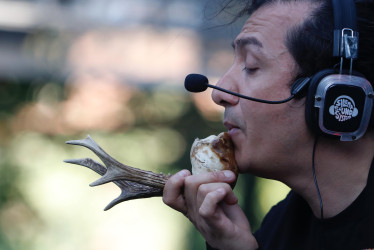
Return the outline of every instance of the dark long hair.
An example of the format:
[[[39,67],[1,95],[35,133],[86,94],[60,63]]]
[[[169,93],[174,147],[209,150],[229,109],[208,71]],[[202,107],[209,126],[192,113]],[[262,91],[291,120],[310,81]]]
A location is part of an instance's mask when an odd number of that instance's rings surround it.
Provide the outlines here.
[[[285,44],[299,66],[298,77],[303,76],[310,76],[321,70],[334,67],[340,60],[332,56],[333,46],[333,13],[331,0],[235,0],[225,0],[225,8],[230,8],[229,12],[231,13],[235,10],[234,21],[244,16],[248,16],[255,11],[264,6],[275,3],[289,3],[301,1],[306,1],[318,6],[312,11],[310,16],[305,19],[304,23],[289,30],[285,39]],[[374,82],[374,0],[356,0],[357,19],[359,35],[359,53],[358,58],[354,63],[354,69],[361,73],[373,84]]]

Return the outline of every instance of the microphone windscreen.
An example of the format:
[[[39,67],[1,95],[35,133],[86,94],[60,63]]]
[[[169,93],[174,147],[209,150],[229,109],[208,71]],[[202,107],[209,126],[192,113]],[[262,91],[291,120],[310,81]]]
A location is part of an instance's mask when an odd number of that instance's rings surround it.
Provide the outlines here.
[[[186,76],[185,81],[185,89],[189,91],[190,92],[201,92],[205,91],[208,88],[207,83],[208,85],[208,80],[206,76],[198,74],[190,74]]]

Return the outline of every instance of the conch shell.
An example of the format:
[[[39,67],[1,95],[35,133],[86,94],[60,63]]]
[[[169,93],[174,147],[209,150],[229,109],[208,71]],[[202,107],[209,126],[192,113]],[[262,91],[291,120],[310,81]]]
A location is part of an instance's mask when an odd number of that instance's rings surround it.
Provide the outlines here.
[[[230,137],[227,132],[223,132],[218,135],[219,136],[213,135],[203,139],[196,139],[192,145],[190,154],[190,158],[192,167],[192,174],[199,174],[205,172],[220,171],[225,170],[229,170],[233,171],[237,176],[238,172],[238,168],[235,160],[234,151],[234,147]]]

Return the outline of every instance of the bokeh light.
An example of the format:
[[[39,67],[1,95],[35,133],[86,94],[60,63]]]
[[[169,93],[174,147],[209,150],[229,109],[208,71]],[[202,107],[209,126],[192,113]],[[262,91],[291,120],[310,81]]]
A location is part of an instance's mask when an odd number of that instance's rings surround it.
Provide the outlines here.
[[[193,139],[225,131],[221,121],[223,109],[212,102],[209,91],[197,94],[188,94],[183,88],[184,77],[190,73],[204,73],[214,85],[233,61],[231,43],[241,26],[240,22],[222,26],[228,16],[217,16],[213,19],[204,18],[214,14],[208,5],[216,1],[180,0],[112,0],[102,1],[96,0],[12,1],[0,0],[0,223],[0,250],[75,250],[160,249],[164,250],[187,249],[205,249],[204,241],[186,218],[163,204],[161,197],[123,202],[104,213],[103,208],[121,192],[113,183],[91,188],[90,183],[100,178],[97,174],[83,167],[67,164],[62,160],[88,157],[98,160],[94,154],[85,148],[65,144],[65,140],[84,139],[88,134],[108,153],[120,162],[139,168],[156,172],[173,173],[184,168],[190,169],[189,152]],[[277,182],[242,176],[235,190],[254,228],[258,226],[266,211],[289,191]]]

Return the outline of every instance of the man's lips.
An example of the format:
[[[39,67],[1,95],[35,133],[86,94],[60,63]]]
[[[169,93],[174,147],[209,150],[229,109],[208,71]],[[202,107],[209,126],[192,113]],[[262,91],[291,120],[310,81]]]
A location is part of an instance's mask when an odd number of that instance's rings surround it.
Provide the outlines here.
[[[230,135],[236,131],[241,129],[240,128],[240,127],[233,123],[228,121],[224,121],[224,126],[227,128]]]

